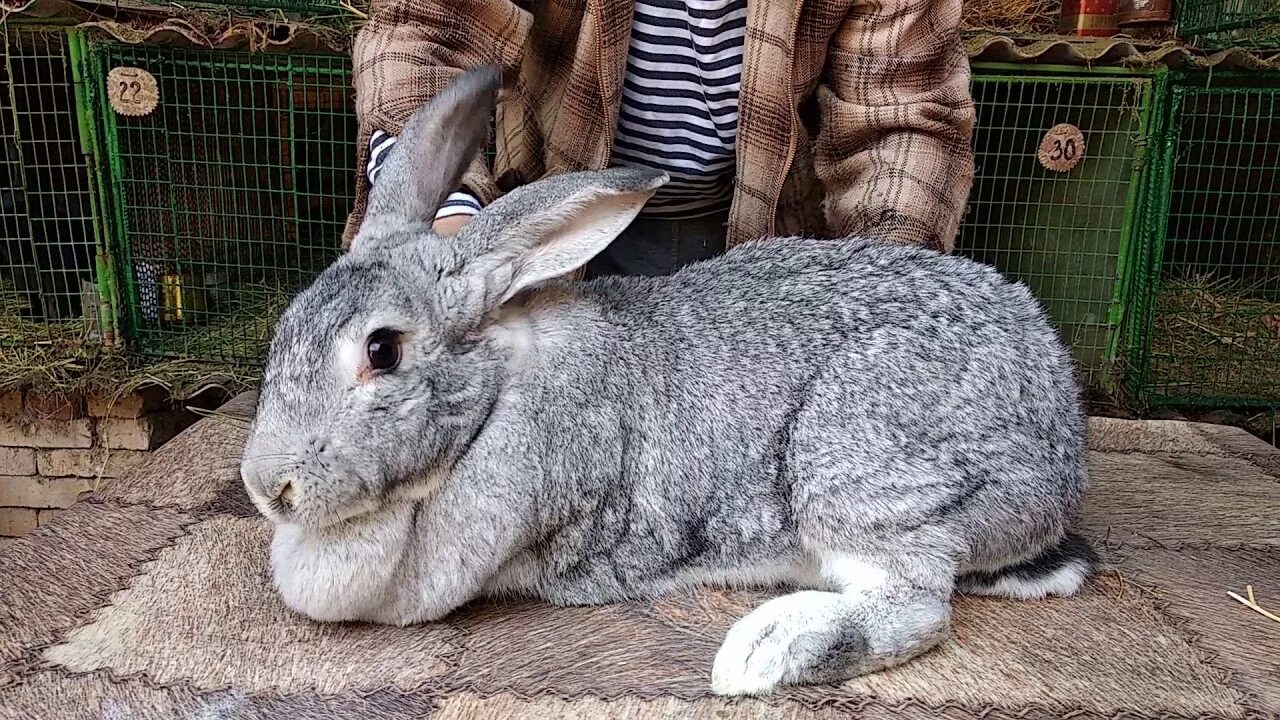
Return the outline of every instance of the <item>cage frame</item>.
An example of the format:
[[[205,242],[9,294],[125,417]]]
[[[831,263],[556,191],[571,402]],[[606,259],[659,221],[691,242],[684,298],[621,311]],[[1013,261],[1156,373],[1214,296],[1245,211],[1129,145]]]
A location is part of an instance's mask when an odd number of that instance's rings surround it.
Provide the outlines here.
[[[126,191],[125,155],[122,151],[120,129],[116,113],[112,112],[104,97],[99,97],[96,104],[101,152],[106,158],[104,171],[115,191],[110,195],[109,240],[115,259],[115,278],[120,287],[121,327],[134,351],[141,356],[189,359],[245,367],[260,364],[262,359],[245,356],[195,357],[168,350],[157,351],[151,347],[147,337],[161,332],[147,326],[137,301],[124,302],[124,298],[139,299],[138,279],[132,269],[134,265],[131,212]],[[330,53],[259,53],[146,46],[153,50],[206,56],[198,60],[190,57],[179,62],[183,66],[226,71],[245,70],[278,72],[288,76],[290,91],[296,89],[293,78],[309,71],[318,76],[350,78],[351,67],[322,67],[319,61],[349,60],[346,56]],[[96,81],[89,83],[101,96],[100,80],[107,76],[109,55],[113,48],[137,49],[132,45],[111,40],[91,42],[85,52],[86,75]],[[291,135],[295,129],[296,116],[291,112],[288,120]],[[292,220],[296,228],[304,219],[298,213]],[[300,199],[296,185],[292,190],[295,206]],[[253,57],[251,64],[244,61],[245,57]],[[339,246],[334,238],[334,252]]]
[[[1146,83],[1137,112],[1138,123],[1132,134],[1133,144],[1121,223],[1116,248],[1114,281],[1107,307],[1105,340],[1101,348],[1101,362],[1091,378],[1097,389],[1107,395],[1114,395],[1123,387],[1127,373],[1129,326],[1136,298],[1148,282],[1144,260],[1151,241],[1149,226],[1151,176],[1160,166],[1158,154],[1163,151],[1154,143],[1159,119],[1164,115],[1170,72],[1166,66],[1142,67],[1089,66],[1041,63],[1029,64],[1019,63],[976,61],[971,64],[971,85],[981,73],[990,73],[981,82],[1009,82],[1048,84],[1067,82],[1086,85],[1111,85],[1127,80]],[[1082,389],[1091,390],[1082,378]]]
[[[86,34],[78,28],[55,20],[15,17],[0,20],[0,42],[4,46],[5,88],[14,118],[14,140],[17,150],[19,166],[25,168],[17,119],[18,109],[12,65],[15,56],[10,47],[10,33],[21,33],[62,35],[72,90],[71,103],[74,115],[75,141],[79,155],[77,165],[86,186],[84,191],[89,203],[88,224],[92,232],[93,276],[98,298],[98,307],[95,313],[99,336],[96,344],[111,348],[121,344],[123,339],[119,322],[119,299],[112,248],[109,240],[109,219],[106,214],[110,192],[104,180],[96,115],[97,100],[85,72]],[[0,348],[12,341],[5,338],[0,340]]]
[[[1193,395],[1160,392],[1153,377],[1155,325],[1159,313],[1156,306],[1163,286],[1166,248],[1170,239],[1174,180],[1179,160],[1179,148],[1182,137],[1182,113],[1188,95],[1268,94],[1280,97],[1280,72],[1233,70],[1206,72],[1180,70],[1170,72],[1165,89],[1167,97],[1156,132],[1156,141],[1161,147],[1156,164],[1147,180],[1149,201],[1145,221],[1148,240],[1144,245],[1144,255],[1139,261],[1146,279],[1133,305],[1135,312],[1129,327],[1129,370],[1125,384],[1127,394],[1146,408],[1265,408],[1273,411],[1280,410],[1280,382],[1275,396],[1197,394]]]
[[[1194,40],[1196,45],[1211,50],[1222,50],[1234,47],[1241,47],[1258,50],[1280,49],[1280,3],[1276,0],[1179,0],[1174,4],[1177,36]],[[1252,3],[1259,7],[1235,10],[1229,7],[1233,3]],[[1262,7],[1267,2],[1273,3],[1274,7]]]

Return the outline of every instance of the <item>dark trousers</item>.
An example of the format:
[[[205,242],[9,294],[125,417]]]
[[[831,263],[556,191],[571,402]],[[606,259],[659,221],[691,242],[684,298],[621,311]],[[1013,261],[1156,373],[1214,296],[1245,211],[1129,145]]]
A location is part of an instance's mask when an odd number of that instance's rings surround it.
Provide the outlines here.
[[[612,275],[629,275],[652,276],[669,274],[686,265],[718,255],[725,250],[727,211],[697,218],[676,220],[639,217],[602,252],[587,265],[585,277],[590,278]]]

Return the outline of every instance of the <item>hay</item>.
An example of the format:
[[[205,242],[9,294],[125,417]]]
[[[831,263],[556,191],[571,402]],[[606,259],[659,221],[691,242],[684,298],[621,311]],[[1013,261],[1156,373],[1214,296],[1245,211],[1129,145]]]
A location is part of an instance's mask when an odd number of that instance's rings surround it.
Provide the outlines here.
[[[33,321],[22,316],[28,305],[11,288],[0,287],[0,393],[23,387],[61,394],[111,394],[115,398],[144,387],[160,386],[175,400],[185,400],[215,388],[227,393],[238,393],[256,386],[260,369],[253,359],[265,356],[276,317],[288,303],[290,295],[278,286],[240,288],[235,300],[211,324],[194,326],[175,336],[167,349],[175,358],[159,358],[123,348],[103,347],[82,320],[53,322]]]
[[[1280,623],[1280,615],[1271,612],[1262,607],[1257,603],[1252,585],[1246,585],[1247,599],[1234,592],[1227,592],[1228,596],[1265,617],[1275,622]]]
[[[87,31],[101,33],[125,44],[156,44],[171,47],[191,47],[207,49],[265,51],[270,50],[348,54],[355,34],[368,20],[369,0],[341,0],[327,8],[317,8],[304,12],[287,12],[277,9],[225,5],[213,0],[88,0],[0,0],[0,16],[35,10],[34,16],[56,28],[70,22]]]
[[[226,293],[230,299],[217,306],[206,324],[189,326],[171,341],[173,353],[181,357],[211,360],[219,358],[254,363],[265,358],[277,319],[286,308],[294,294],[278,285],[259,283],[240,284],[233,293]]]
[[[1166,279],[1156,299],[1156,312],[1152,337],[1153,381],[1163,394],[1225,399],[1244,398],[1280,398],[1280,300],[1258,292],[1260,286],[1207,275],[1183,278]]]
[[[1061,0],[965,0],[962,11],[962,28],[967,31],[983,30],[1022,34],[1055,34],[1062,4]]]

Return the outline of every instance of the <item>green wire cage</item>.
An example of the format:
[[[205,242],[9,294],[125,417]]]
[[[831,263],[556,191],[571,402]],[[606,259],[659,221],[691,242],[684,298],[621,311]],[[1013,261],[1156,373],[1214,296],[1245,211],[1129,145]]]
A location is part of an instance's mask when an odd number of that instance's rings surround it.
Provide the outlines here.
[[[1134,283],[1132,258],[1140,235],[1138,219],[1153,116],[1158,112],[1157,74],[976,64],[972,84],[978,115],[974,139],[976,178],[957,243],[957,252],[993,265],[1012,278],[1025,282],[1042,302],[1076,357],[1082,383],[1093,389],[1110,390],[1114,383],[1125,313]],[[1043,166],[1037,154],[1045,133],[1062,122],[1077,127],[1085,140],[1082,158],[1070,170],[1058,173]]]
[[[5,311],[44,329],[71,327],[85,338],[118,331],[132,348],[146,354],[239,363],[261,362],[277,315],[292,295],[335,257],[353,195],[356,129],[348,59],[338,56],[201,51],[87,42],[74,32],[6,28],[5,95],[0,101],[0,135],[4,140],[1,281]],[[1280,402],[1280,91],[1256,78],[1217,73],[1211,87],[1160,71],[978,64],[972,79],[979,120],[974,139],[978,172],[956,249],[1029,284],[1074,352],[1085,386],[1109,393],[1122,375],[1153,404],[1244,405]],[[118,114],[106,98],[112,68],[140,68],[155,78],[159,100],[145,115]],[[1052,171],[1036,156],[1047,130],[1064,123],[1079,129],[1085,147],[1077,165]]]
[[[123,272],[124,317],[134,346],[143,353],[237,363],[257,363],[263,357],[276,318],[291,296],[335,257],[353,194],[356,132],[348,59],[337,56],[251,54],[100,44],[91,53],[92,75],[100,88],[114,67],[140,68],[155,76],[160,98],[154,110],[143,117],[119,115],[104,104],[102,126],[113,194],[117,261]]]
[[[1176,5],[1178,33],[1184,37],[1194,39],[1198,44],[1211,49],[1219,49],[1235,46],[1258,49],[1280,48],[1280,0],[1177,0]]]
[[[1184,77],[1172,87],[1171,111],[1165,143],[1173,151],[1152,195],[1167,203],[1167,220],[1156,227],[1150,262],[1153,276],[1141,321],[1137,382],[1150,405],[1280,408],[1280,78],[1264,74],[1240,75],[1219,74],[1210,85],[1204,76]]]
[[[108,301],[99,291],[105,255],[98,252],[101,228],[92,166],[92,138],[77,59],[78,37],[60,29],[7,23],[0,27],[4,47],[3,92],[0,96],[0,138],[4,153],[0,160],[0,331],[5,346],[113,341]]]

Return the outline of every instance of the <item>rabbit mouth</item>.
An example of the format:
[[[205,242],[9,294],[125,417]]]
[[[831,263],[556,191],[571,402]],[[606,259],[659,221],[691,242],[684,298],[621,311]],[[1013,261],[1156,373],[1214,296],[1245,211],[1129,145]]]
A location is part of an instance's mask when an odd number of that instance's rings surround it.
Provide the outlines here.
[[[365,516],[378,512],[385,503],[375,498],[367,497],[355,497],[338,500],[318,501],[286,483],[279,491],[269,497],[256,492],[249,492],[251,499],[261,515],[275,525],[294,525],[317,530],[358,520]]]
[[[365,499],[320,507],[302,506],[275,512],[271,515],[267,515],[267,519],[277,525],[295,525],[315,531],[358,522],[376,514],[383,509],[384,503],[371,499]]]

